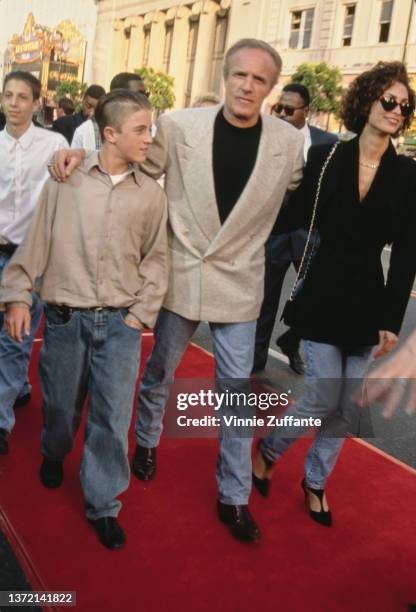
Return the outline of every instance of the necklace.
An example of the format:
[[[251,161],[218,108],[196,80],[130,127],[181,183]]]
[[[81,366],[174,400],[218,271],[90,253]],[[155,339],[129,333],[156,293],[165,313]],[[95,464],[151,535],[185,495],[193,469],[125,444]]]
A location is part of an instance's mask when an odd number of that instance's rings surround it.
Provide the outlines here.
[[[360,160],[359,164],[364,167],[376,170],[379,166],[379,163],[375,164],[368,163],[362,162]]]

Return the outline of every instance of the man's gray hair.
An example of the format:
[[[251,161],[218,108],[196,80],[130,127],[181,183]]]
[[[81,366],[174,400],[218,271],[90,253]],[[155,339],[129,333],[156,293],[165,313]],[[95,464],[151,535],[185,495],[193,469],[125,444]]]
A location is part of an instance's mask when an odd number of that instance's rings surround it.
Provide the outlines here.
[[[252,38],[245,38],[239,40],[230,47],[226,53],[223,68],[224,79],[228,78],[231,58],[234,54],[242,49],[252,49],[261,50],[269,54],[275,64],[276,70],[275,78],[273,84],[274,85],[276,84],[282,68],[282,59],[278,52],[270,45],[264,41]]]

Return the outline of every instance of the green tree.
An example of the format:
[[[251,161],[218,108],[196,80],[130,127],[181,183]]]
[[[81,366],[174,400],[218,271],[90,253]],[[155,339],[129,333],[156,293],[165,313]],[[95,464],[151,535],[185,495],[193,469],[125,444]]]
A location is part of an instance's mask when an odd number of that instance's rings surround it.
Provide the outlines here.
[[[310,108],[312,112],[322,112],[338,114],[340,106],[340,99],[342,92],[342,76],[340,70],[335,67],[331,67],[324,62],[317,64],[304,63],[298,66],[297,70],[292,77],[292,81],[300,83],[307,87],[309,91],[311,99]]]
[[[161,111],[172,108],[175,102],[174,85],[174,78],[160,71],[156,71],[150,67],[144,67],[134,71],[140,75],[144,82],[146,90],[149,92],[149,100],[151,104],[157,111]]]
[[[61,98],[69,95],[69,96],[74,102],[76,107],[76,111],[80,109],[83,96],[87,86],[85,83],[83,84],[76,80],[63,80],[58,83],[54,96],[56,102]]]

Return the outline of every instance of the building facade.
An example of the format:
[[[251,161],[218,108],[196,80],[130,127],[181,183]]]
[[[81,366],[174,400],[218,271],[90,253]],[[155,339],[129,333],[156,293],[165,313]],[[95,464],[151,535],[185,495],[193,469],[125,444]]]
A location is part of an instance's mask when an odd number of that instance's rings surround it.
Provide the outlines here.
[[[96,83],[108,88],[111,78],[118,72],[147,66],[174,76],[176,102],[175,108],[187,107],[199,95],[210,92],[223,95],[222,68],[225,51],[237,40],[244,37],[260,38],[267,41],[281,53],[283,61],[283,74],[277,87],[270,97],[271,102],[302,62],[314,63],[324,61],[341,69],[345,86],[358,74],[380,60],[406,60],[411,74],[416,75],[416,0],[87,0],[56,1],[52,0],[0,0],[0,56],[3,60],[0,69],[4,72],[7,67],[4,60],[11,41],[23,32],[29,13],[33,13],[37,23],[56,32],[57,26],[69,20],[86,42],[83,78],[89,84]]]
[[[208,92],[223,94],[222,65],[225,50],[237,40],[244,37],[262,38],[274,46],[282,55],[284,67],[281,80],[271,98],[276,97],[277,92],[303,62],[317,63],[323,61],[340,68],[345,86],[358,74],[380,60],[406,60],[411,73],[416,73],[416,8],[413,0],[200,0],[195,1],[163,0],[98,0],[97,22],[92,61],[92,79],[107,87],[113,75],[123,70],[130,71],[145,66],[168,73],[175,78],[175,108],[187,106],[200,94]]]
[[[182,3],[175,0],[162,1],[146,0],[138,2],[132,2],[128,0],[101,0],[98,5],[97,27],[93,63],[94,79],[108,87],[113,75],[123,70],[130,71],[146,66],[169,74],[175,78],[175,107],[180,108],[189,105],[196,96],[208,92],[222,93],[222,64],[225,50],[232,30],[230,21],[232,0],[210,0]]]
[[[414,0],[277,0],[272,3],[265,39],[281,51],[284,62],[283,78],[287,79],[296,69],[298,65],[304,62],[317,63],[323,61],[340,69],[343,75],[344,85],[348,84],[353,78],[379,61],[405,60],[411,73],[416,74],[416,8]]]

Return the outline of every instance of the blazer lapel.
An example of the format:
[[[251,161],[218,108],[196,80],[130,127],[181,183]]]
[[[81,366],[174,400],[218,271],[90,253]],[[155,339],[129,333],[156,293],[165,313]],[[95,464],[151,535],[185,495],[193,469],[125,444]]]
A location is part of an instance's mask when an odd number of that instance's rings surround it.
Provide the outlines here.
[[[324,205],[337,191],[341,194],[341,183],[344,182],[349,190],[355,187],[355,177],[356,155],[354,150],[357,145],[352,141],[345,143],[340,143],[337,148],[333,157],[327,167],[324,178],[321,185],[321,189],[318,206],[318,211],[322,211]],[[316,192],[320,170],[318,172],[315,190]],[[328,149],[328,155],[332,148],[333,144]]]
[[[238,200],[220,230],[214,244],[210,245],[209,252],[217,248],[219,242],[225,236],[228,240],[231,232],[239,233],[241,224],[246,224],[248,218],[255,218],[258,212],[264,205],[272,194],[275,188],[285,164],[282,150],[280,144],[273,135],[271,131],[267,129],[267,117],[263,119],[263,123],[256,162],[248,181]]]
[[[206,238],[211,242],[220,230],[221,226],[216,199],[213,172],[212,152],[215,118],[221,106],[216,106],[206,110],[207,117],[198,112],[187,133],[185,143],[176,145],[184,183],[190,207],[192,211],[197,225]]]

